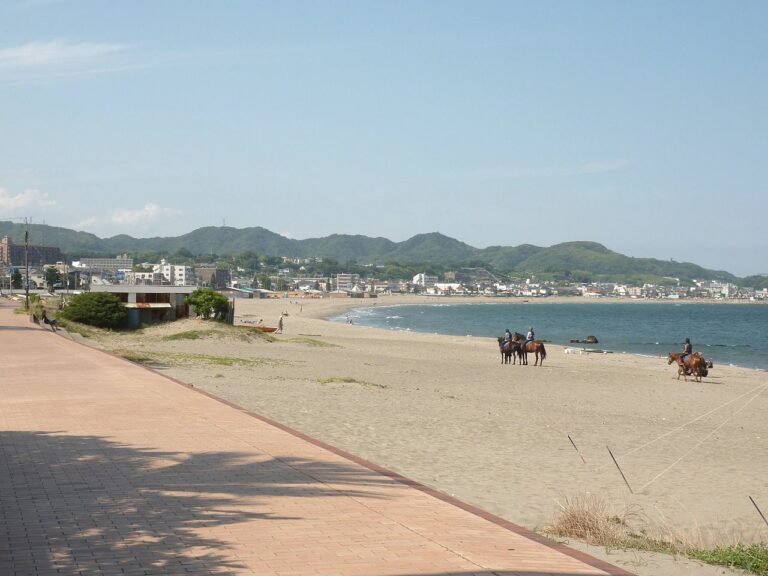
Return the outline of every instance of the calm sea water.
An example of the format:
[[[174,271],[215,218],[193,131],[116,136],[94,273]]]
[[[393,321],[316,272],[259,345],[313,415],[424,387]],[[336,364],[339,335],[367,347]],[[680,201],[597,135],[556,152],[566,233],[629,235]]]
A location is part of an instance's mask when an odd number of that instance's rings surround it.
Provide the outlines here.
[[[535,330],[536,337],[556,344],[657,356],[680,350],[685,337],[690,337],[695,351],[699,351],[716,364],[732,364],[751,368],[768,369],[768,305],[758,304],[733,305],[719,304],[623,303],[510,303],[377,306],[352,310],[349,315],[355,324],[399,330],[456,335],[491,337],[501,336],[506,328],[524,334],[531,325]],[[571,344],[570,339],[585,339],[590,334],[600,339],[597,345]],[[331,319],[340,322],[348,321],[345,314]]]

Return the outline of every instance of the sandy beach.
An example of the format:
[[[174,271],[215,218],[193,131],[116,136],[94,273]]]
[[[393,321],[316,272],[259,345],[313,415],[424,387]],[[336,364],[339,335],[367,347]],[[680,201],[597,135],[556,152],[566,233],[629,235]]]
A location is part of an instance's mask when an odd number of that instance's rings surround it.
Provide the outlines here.
[[[717,365],[701,383],[677,381],[675,369],[663,359],[622,354],[566,353],[566,348],[549,344],[544,367],[503,365],[494,339],[394,332],[323,320],[350,307],[431,302],[435,301],[419,296],[392,296],[372,300],[330,299],[237,300],[236,323],[275,325],[283,312],[284,332],[267,338],[204,332],[216,326],[194,319],[147,329],[141,333],[101,336],[90,344],[136,357],[152,368],[529,528],[542,530],[555,519],[560,501],[597,494],[619,517],[629,510],[629,523],[655,536],[684,538],[705,544],[765,541],[768,530],[749,499],[750,495],[768,512],[768,417],[768,379],[765,372]],[[736,573],[647,553],[611,552],[570,542],[640,575]],[[199,339],[183,339],[172,335],[197,330]],[[624,472],[626,483],[608,453],[608,446]]]

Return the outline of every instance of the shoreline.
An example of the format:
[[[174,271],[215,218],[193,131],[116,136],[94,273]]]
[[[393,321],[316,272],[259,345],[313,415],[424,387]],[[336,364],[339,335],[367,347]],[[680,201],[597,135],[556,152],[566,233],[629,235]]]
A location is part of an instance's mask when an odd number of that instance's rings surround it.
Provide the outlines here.
[[[409,300],[422,300],[393,303],[376,302],[377,299],[359,299],[352,305],[343,304],[336,310],[329,310],[327,314],[318,318],[332,323],[346,324],[332,318],[339,317],[345,312],[378,307],[387,308],[418,306],[484,305],[529,304],[529,301],[510,302],[505,298],[489,298],[485,301],[479,301],[474,297],[453,296],[443,297],[416,295],[406,295]],[[595,349],[585,348],[575,343],[564,344],[543,340],[547,345],[562,350],[567,354],[606,354],[629,355],[644,358],[667,360],[667,353],[652,354],[620,349]],[[611,302],[602,299],[575,297],[553,297],[558,299],[546,298],[539,298],[537,304],[563,304],[572,303],[588,305],[595,304],[650,304],[654,303],[665,304],[677,304],[673,301],[645,300],[613,298]],[[398,333],[406,333],[429,334],[452,337],[492,338],[485,336],[454,334],[406,329],[398,329],[362,324],[351,324],[358,327],[381,330]],[[746,366],[729,362],[716,364],[716,367],[725,366],[760,372],[768,372],[768,368]],[[719,305],[723,303],[713,300],[686,301],[686,305]],[[441,299],[440,304],[430,299]],[[403,298],[399,294],[392,298]],[[573,302],[570,298],[579,299]],[[453,302],[444,302],[449,299]]]

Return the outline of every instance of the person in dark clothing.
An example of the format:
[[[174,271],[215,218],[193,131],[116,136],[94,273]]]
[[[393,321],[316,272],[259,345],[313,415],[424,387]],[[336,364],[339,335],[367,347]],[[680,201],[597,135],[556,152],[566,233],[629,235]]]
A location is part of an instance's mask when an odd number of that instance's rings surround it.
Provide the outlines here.
[[[52,331],[55,332],[57,331],[56,325],[57,323],[56,319],[49,319],[47,315],[47,313],[45,309],[43,309],[42,314],[42,319],[44,323],[45,324],[50,326]]]
[[[687,371],[686,364],[686,360],[692,353],[692,345],[690,341],[690,338],[686,337],[684,344],[683,351],[680,357],[680,365],[684,371]]]
[[[690,338],[686,337],[685,340],[684,345],[683,354],[681,358],[684,361],[692,352],[692,345],[690,341]]]

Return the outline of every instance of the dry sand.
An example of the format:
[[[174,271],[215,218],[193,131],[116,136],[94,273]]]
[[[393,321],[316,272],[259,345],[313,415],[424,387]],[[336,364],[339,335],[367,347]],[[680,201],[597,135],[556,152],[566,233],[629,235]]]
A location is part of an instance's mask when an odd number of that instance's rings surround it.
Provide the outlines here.
[[[186,330],[205,330],[211,324],[192,319],[149,329],[142,334],[110,336],[98,345],[156,358],[156,370],[191,384],[526,527],[541,530],[554,519],[560,502],[587,494],[599,495],[620,515],[628,509],[636,526],[663,537],[680,536],[703,544],[765,541],[768,531],[749,499],[751,495],[768,513],[768,379],[763,371],[716,366],[702,383],[676,381],[676,371],[663,360],[624,354],[566,354],[563,347],[549,345],[544,367],[503,365],[494,339],[385,331],[321,319],[355,306],[434,302],[424,297],[391,296],[376,300],[322,299],[237,300],[236,320],[275,325],[284,311],[284,332],[271,339],[211,335],[195,340],[165,340],[168,335]],[[571,543],[644,576],[736,573],[654,554],[613,552]],[[632,489],[631,493],[606,449],[611,448]],[[248,365],[223,365],[222,357],[249,359]]]

